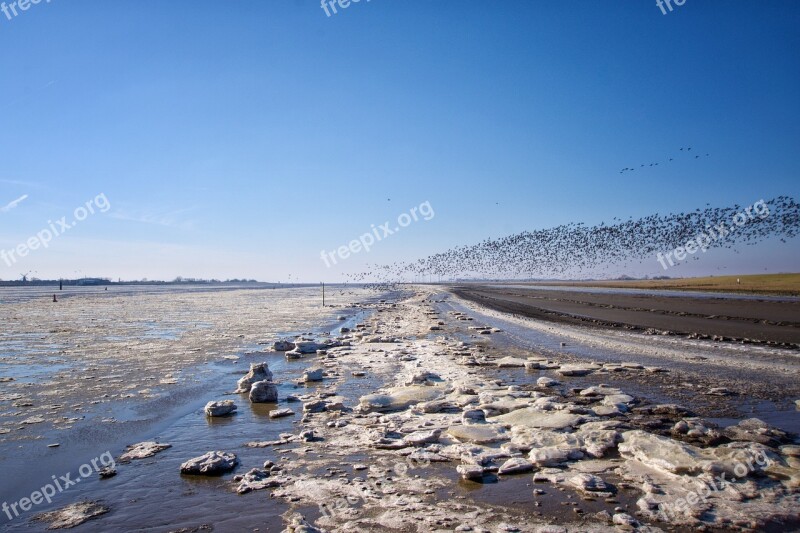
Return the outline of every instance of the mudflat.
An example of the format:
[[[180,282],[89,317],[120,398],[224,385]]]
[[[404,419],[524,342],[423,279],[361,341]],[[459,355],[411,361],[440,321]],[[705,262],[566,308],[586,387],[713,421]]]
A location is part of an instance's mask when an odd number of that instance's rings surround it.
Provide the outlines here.
[[[800,296],[800,273],[784,273],[780,274],[764,274],[713,276],[689,278],[654,279],[644,280],[609,280],[575,281],[541,282],[532,283],[533,286],[562,285],[574,287],[592,287],[642,289],[695,291],[718,292],[752,294]]]
[[[464,285],[453,288],[457,295],[496,310],[554,322],[649,330],[650,329],[677,334],[780,345],[796,349],[800,343],[800,300],[793,298],[781,300],[703,296],[665,296],[642,291],[642,294],[550,289],[531,287],[494,287],[490,285]]]
[[[40,298],[21,300],[2,309],[6,320],[1,407],[0,465],[14,482],[2,485],[1,500],[9,504],[4,531],[36,531],[84,523],[88,532],[150,529],[238,531],[260,529],[271,531],[499,531],[716,530],[783,531],[796,529],[800,467],[798,358],[795,351],[773,346],[754,346],[539,321],[493,310],[436,286],[409,286],[388,293],[336,290],[334,307],[321,308],[316,289],[265,290],[134,295],[75,296],[53,303]],[[80,475],[81,482],[32,510],[19,503],[62,472]],[[92,458],[112,459],[114,474],[84,470]],[[277,396],[254,394],[256,390],[277,392]]]

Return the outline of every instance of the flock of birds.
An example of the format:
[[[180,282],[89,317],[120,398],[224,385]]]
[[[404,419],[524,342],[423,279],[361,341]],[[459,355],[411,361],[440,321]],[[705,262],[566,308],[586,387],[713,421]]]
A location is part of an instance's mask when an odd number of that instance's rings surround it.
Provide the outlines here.
[[[784,240],[796,236],[800,228],[800,205],[792,197],[780,196],[765,202],[769,215],[754,216],[741,226],[734,224],[734,216],[745,212],[745,207],[738,205],[723,208],[711,207],[686,213],[654,214],[640,219],[623,221],[615,218],[614,223],[589,226],[582,223],[571,223],[551,228],[524,232],[496,239],[488,239],[476,244],[457,247],[411,262],[399,262],[387,265],[371,265],[368,271],[349,275],[349,281],[357,283],[380,279],[380,285],[402,281],[451,279],[467,277],[500,278],[553,278],[593,274],[626,262],[650,260],[655,264],[658,252],[666,253],[704,233],[714,232],[708,248],[732,248],[736,245],[753,244],[772,236]],[[727,235],[714,231],[722,222],[729,231]],[[759,214],[767,212],[761,207]]]
[[[621,169],[619,173],[622,174],[626,172],[632,172],[636,170],[636,167],[626,167]],[[659,166],[659,162],[652,162],[648,164],[640,164],[639,168]],[[692,151],[692,147],[681,147],[680,151],[686,154],[693,155],[688,153]],[[667,161],[660,161],[665,164],[675,161],[675,157],[669,157]],[[694,159],[698,159],[702,156],[698,154],[694,154]],[[709,157],[711,155],[709,153],[705,153],[705,157]]]

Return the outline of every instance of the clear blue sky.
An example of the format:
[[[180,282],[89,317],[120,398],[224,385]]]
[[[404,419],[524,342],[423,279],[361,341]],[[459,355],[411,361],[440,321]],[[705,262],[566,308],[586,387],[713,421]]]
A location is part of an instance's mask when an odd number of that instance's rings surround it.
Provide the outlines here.
[[[129,278],[250,277],[266,280],[335,280],[370,263],[411,260],[452,246],[572,221],[595,222],[716,205],[747,204],[784,193],[800,199],[800,3],[795,1],[691,0],[664,16],[654,2],[577,1],[363,0],[329,17],[314,0],[162,1],[45,0],[12,18],[0,15],[0,207],[29,195],[0,214],[0,248],[9,250],[102,192],[111,205],[10,266],[0,261],[0,279],[12,279],[32,269],[38,277],[89,275]],[[711,253],[675,274],[798,270],[798,239],[780,247],[774,241],[733,254]],[[319,256],[428,200],[436,213],[329,269]],[[618,169],[673,157],[683,145],[709,156],[621,174]]]

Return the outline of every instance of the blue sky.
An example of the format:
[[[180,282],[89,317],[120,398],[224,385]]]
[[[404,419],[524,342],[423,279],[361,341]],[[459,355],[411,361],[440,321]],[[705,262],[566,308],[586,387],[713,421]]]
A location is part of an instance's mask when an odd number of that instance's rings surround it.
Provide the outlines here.
[[[10,250],[102,192],[112,208],[95,214],[10,266],[0,261],[0,279],[13,279],[30,270],[40,277],[93,275],[117,278],[252,277],[264,280],[336,280],[371,263],[412,260],[453,246],[573,221],[593,224],[610,219],[753,202],[783,194],[800,198],[800,2],[690,1],[664,16],[654,2],[534,1],[364,0],[328,17],[316,1],[124,1],[55,0],[34,5],[10,20],[0,12],[0,208],[26,195],[15,207],[0,212],[0,248]],[[742,248],[741,254],[710,253],[673,275],[798,270],[798,239]],[[436,217],[415,224],[328,269],[319,256],[427,201]],[[619,168],[672,158],[684,145],[710,157],[677,159],[671,164],[619,175]],[[634,273],[660,273],[656,261]]]

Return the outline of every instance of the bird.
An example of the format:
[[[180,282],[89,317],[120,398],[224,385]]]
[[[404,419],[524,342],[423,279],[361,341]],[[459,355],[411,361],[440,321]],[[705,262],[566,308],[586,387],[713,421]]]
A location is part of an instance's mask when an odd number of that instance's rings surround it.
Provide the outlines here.
[[[738,227],[724,236],[713,230],[721,223],[727,223],[729,228],[735,216],[746,211],[740,206],[713,207],[709,202],[695,210],[653,214],[637,218],[614,216],[609,226],[602,222],[595,225],[573,222],[551,227],[538,228],[448,249],[413,260],[370,266],[362,272],[353,273],[348,279],[356,281],[373,280],[373,286],[385,288],[404,280],[439,276],[443,278],[476,277],[504,278],[517,277],[561,278],[566,277],[587,277],[610,272],[623,263],[654,263],[657,268],[656,254],[672,250],[703,234],[710,240],[707,247],[731,249],[738,255],[740,246],[752,246],[765,239],[774,237],[783,244],[800,234],[800,203],[787,196],[779,196],[763,203],[768,216]],[[692,261],[701,262],[707,260],[703,255],[692,255]]]
[[[655,162],[647,164],[640,164],[640,168],[647,166],[653,167],[654,166],[658,166],[660,162]],[[630,167],[625,167],[620,170],[620,174],[628,171],[634,171],[634,168]],[[680,147],[679,150],[684,152],[684,150],[689,151],[693,148],[690,147]],[[667,162],[671,162],[675,160],[674,157],[669,157]],[[695,156],[695,159],[697,159],[701,156]],[[709,156],[708,152],[705,156]]]

